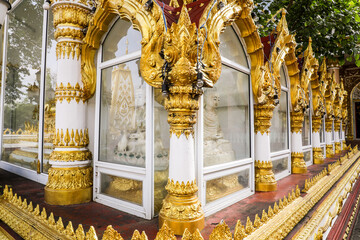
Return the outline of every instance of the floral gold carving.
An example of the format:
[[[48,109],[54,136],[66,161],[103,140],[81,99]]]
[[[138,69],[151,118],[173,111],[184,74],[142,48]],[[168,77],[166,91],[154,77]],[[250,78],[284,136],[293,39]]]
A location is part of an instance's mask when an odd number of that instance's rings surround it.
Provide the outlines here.
[[[339,142],[335,142],[335,154],[338,154],[342,152],[341,145],[341,143]]]
[[[334,153],[333,146],[332,144],[326,144],[326,157],[329,158],[334,157]]]
[[[307,171],[306,162],[305,164],[304,158],[304,154],[302,153],[296,152],[292,152],[291,155],[292,163],[291,168],[292,166],[292,173],[306,173]]]
[[[322,123],[322,118],[320,117],[315,117],[313,114],[312,119],[312,130],[313,132],[317,132],[320,133],[320,131]]]
[[[55,39],[57,39],[61,37],[66,38],[70,38],[74,39],[81,40],[84,38],[84,34],[83,31],[80,30],[82,29],[70,27],[65,27],[63,28],[59,28],[56,30],[54,35]]]
[[[61,151],[53,150],[55,151],[51,152],[49,159],[52,161],[70,162],[77,161],[83,161],[92,160],[92,154],[89,150],[81,151]]]
[[[323,164],[324,162],[324,160],[323,151],[321,147],[313,147],[313,160],[314,164]]]
[[[275,176],[272,170],[273,165],[271,161],[255,161],[255,187],[256,191],[275,191],[277,188],[277,184],[275,180]]]
[[[49,176],[48,178],[48,182],[46,186],[47,188],[56,189],[76,189],[87,188],[92,186],[92,178],[93,176],[92,171],[92,167],[86,167],[82,168],[50,168],[48,172]]]

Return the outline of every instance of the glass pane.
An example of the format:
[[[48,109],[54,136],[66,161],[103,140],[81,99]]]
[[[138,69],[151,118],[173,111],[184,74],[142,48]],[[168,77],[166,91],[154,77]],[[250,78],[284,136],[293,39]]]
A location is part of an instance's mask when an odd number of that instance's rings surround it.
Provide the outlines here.
[[[305,162],[309,163],[310,162],[312,161],[311,150],[303,153],[304,154],[304,158]]]
[[[247,169],[236,173],[222,177],[210,180],[206,182],[206,203],[208,203],[220,198],[224,197],[230,194],[234,193],[243,189],[249,188],[249,169]]]
[[[204,166],[210,166],[250,157],[249,104],[249,76],[225,66],[223,66],[222,72],[219,81],[213,89],[207,89],[204,93],[204,151]]]
[[[109,34],[107,35],[103,44],[103,61],[107,61],[118,57],[126,55],[126,54],[138,51],[142,48],[140,43],[142,38],[140,31],[134,30],[130,22],[122,19],[118,19],[109,32]]]
[[[238,37],[236,33],[232,27],[229,27],[225,29],[225,30],[220,36],[220,52],[221,56],[226,58],[239,64],[243,66],[248,67],[247,58],[239,38]]]
[[[280,82],[282,86],[287,87],[286,75],[285,72],[284,67],[281,67],[280,74]]]
[[[290,158],[286,157],[284,158],[283,158],[275,160],[272,161],[273,165],[273,170],[274,174],[277,174],[282,172],[286,170],[288,170],[288,159]]]
[[[55,131],[55,109],[56,111],[54,94],[56,86],[57,69],[56,54],[56,42],[54,38],[53,16],[50,10],[48,14],[49,17],[48,22],[47,45],[46,65],[45,90],[44,128],[43,163],[43,172],[47,173],[50,166],[49,161],[49,156],[53,149],[52,138]]]
[[[325,126],[324,128],[325,121],[323,117],[322,120],[320,131],[320,142],[323,143],[325,142]]]
[[[145,166],[145,131],[146,105],[145,84],[139,74],[139,60],[132,61],[102,70],[101,108],[100,131],[100,141],[99,160],[102,161],[141,167]]]
[[[22,1],[14,11],[9,14],[8,44],[6,86],[5,93],[4,116],[4,142],[2,152],[2,159],[21,166],[35,170],[40,166],[37,165],[38,153],[38,136],[39,114],[39,92],[41,68],[42,25],[43,1],[37,1]]]
[[[270,135],[270,146],[271,152],[274,152],[288,149],[289,148],[288,143],[288,114],[287,107],[288,99],[287,92],[283,91],[282,92],[280,98],[280,102],[278,106],[274,109],[273,116],[271,120]]]
[[[167,122],[167,111],[163,108],[164,103],[164,99],[160,89],[154,89],[154,165],[155,169],[154,174],[154,213],[158,214],[162,206],[162,200],[166,197],[167,193],[165,187],[167,183],[168,177],[169,155],[169,144],[170,142],[169,125]]]
[[[311,138],[310,120],[310,116],[309,111],[306,111],[304,115],[304,121],[302,131],[302,144],[303,146],[307,146],[311,144],[310,140]]]
[[[127,178],[120,177],[104,174],[102,172],[100,177],[101,181],[100,185],[101,193],[122,200],[139,205],[142,205],[142,199],[143,186],[142,181],[135,180]]]

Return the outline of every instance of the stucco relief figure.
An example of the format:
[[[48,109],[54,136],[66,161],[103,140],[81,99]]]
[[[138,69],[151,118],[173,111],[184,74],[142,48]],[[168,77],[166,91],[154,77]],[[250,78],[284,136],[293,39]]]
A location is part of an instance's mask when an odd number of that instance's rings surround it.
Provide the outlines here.
[[[215,87],[206,91],[204,95],[204,167],[230,162],[235,160],[235,155],[230,142],[224,138],[224,134],[223,134],[218,116],[217,108],[220,100],[220,97]],[[237,174],[230,175],[207,181],[206,196],[207,202],[209,202],[225,196],[244,188],[239,182]]]

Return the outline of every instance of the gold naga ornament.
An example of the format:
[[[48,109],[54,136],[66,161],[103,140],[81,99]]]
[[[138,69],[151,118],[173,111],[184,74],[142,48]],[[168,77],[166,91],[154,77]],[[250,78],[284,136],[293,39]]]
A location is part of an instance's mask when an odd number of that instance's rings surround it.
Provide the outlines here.
[[[286,13],[283,9],[281,19],[278,24],[275,31],[277,37],[276,38],[268,61],[264,65],[263,60],[264,56],[262,56],[262,62],[254,69],[252,69],[252,79],[253,93],[255,101],[254,110],[255,120],[254,122],[256,134],[270,134],[271,121],[275,107],[278,105],[281,92],[280,73],[282,65],[285,61],[287,55],[295,48],[296,44],[294,36],[289,34],[286,19]],[[266,162],[257,161],[255,165],[255,187],[256,191],[275,191],[277,187],[274,174],[272,170],[273,165],[271,161],[264,161]]]
[[[328,132],[332,132],[333,125],[333,121],[335,117],[334,108],[334,103],[336,95],[337,89],[336,91],[336,86],[337,84],[335,78],[334,73],[327,73],[328,84],[327,88],[325,92],[326,114],[325,123],[325,131]],[[326,144],[326,156],[329,157],[333,157],[334,155],[333,145],[331,144]]]
[[[199,98],[203,92],[203,87],[212,87],[220,77],[221,69],[221,58],[219,50],[220,41],[219,37],[224,28],[240,17],[248,18],[253,6],[252,1],[245,0],[241,1],[230,0],[225,2],[217,0],[197,1],[184,1],[182,7],[176,0],[170,1],[169,5],[162,1],[152,0],[145,1],[137,0],[124,1],[120,0],[103,0],[98,2],[97,8],[90,21],[82,50],[82,80],[85,87],[85,96],[91,96],[95,93],[96,71],[94,63],[94,58],[102,37],[107,31],[110,24],[118,15],[132,22],[133,27],[142,33],[140,67],[142,78],[151,86],[155,88],[161,88],[165,97],[164,106],[168,113],[168,121],[170,125],[170,133],[178,138],[183,134],[188,138],[194,136],[194,125],[196,121],[196,112],[199,108]],[[196,182],[188,183],[173,183],[170,178],[167,186],[168,196],[163,203],[163,207],[159,215],[160,225],[165,222],[178,234],[182,234],[184,227],[188,227],[191,233],[197,228],[202,228],[204,223],[204,215],[201,204],[196,196],[197,189]],[[185,191],[177,191],[178,185]]]
[[[337,133],[338,137],[341,130],[342,114],[342,108],[344,97],[344,90],[341,83],[338,83],[336,87],[337,91],[336,97],[334,103],[334,129],[336,135]],[[337,142],[335,142],[335,153],[338,154],[342,152],[341,146],[341,142],[339,141]]]
[[[317,65],[317,61],[314,57],[312,47],[312,41],[310,37],[308,46],[304,53],[304,59],[301,71],[299,71],[297,60],[295,56],[295,52],[292,52],[286,60],[286,64],[287,66],[290,79],[290,88],[292,109],[291,114],[291,133],[302,133],[305,111],[308,111],[310,105],[309,90],[309,85],[312,78]],[[292,167],[292,173],[306,173],[307,169],[306,164],[304,160],[304,154],[301,152],[292,152],[291,156],[292,160],[291,169]]]
[[[342,130],[344,135],[345,135],[346,129],[348,125],[348,92],[345,90],[343,90],[343,101],[341,114],[342,114]],[[344,139],[342,144],[343,146],[343,150],[348,150],[348,148],[346,146],[346,142]],[[344,89],[343,80],[341,82],[341,88]],[[345,139],[345,136],[342,137]]]
[[[326,112],[325,105],[325,100],[324,96],[326,89],[327,85],[326,70],[326,61],[325,56],[319,70],[320,76],[317,73],[319,69],[315,68],[313,76],[314,76],[311,81],[312,95],[312,105],[313,109],[312,120],[312,131],[321,134],[320,131],[322,123],[322,119]],[[324,161],[324,157],[322,153],[322,147],[313,147],[313,158],[314,164],[322,164]]]

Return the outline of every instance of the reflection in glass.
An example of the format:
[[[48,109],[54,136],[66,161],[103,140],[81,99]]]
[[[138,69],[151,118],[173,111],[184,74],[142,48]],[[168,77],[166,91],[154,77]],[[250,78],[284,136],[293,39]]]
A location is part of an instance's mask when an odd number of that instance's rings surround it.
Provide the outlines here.
[[[303,153],[304,155],[304,161],[307,162],[311,162],[312,158],[311,160],[311,150]]]
[[[320,130],[320,142],[323,143],[325,142],[325,126],[324,128],[325,124],[325,120],[323,117],[322,120]]]
[[[56,60],[56,42],[54,38],[53,16],[50,10],[48,14],[49,18],[48,22],[47,45],[46,65],[45,86],[45,93],[44,116],[44,130],[43,153],[43,172],[47,173],[50,167],[49,160],[49,156],[53,149],[52,139],[55,132],[55,96],[54,94],[56,86],[57,63]]]
[[[109,32],[103,44],[103,49],[102,47],[103,52],[102,57],[103,57],[103,61],[107,61],[118,57],[123,56],[129,53],[135,52],[140,50],[141,46],[140,42],[142,38],[139,31],[133,29],[131,22],[122,19],[118,19]],[[124,48],[125,44],[127,46]]]
[[[9,13],[9,17],[7,65],[4,112],[4,130],[2,152],[2,160],[35,170],[39,169],[38,154],[38,136],[39,114],[39,92],[41,68],[42,24],[39,24],[39,19],[42,19],[43,10],[42,6],[43,2],[39,0],[35,1],[22,1],[13,12]]]
[[[272,161],[273,165],[273,170],[274,174],[277,174],[282,172],[286,170],[288,170],[288,159],[290,158],[286,157],[284,158],[283,158],[275,160]]]
[[[167,193],[165,187],[167,183],[168,178],[169,156],[169,144],[170,142],[169,125],[167,122],[167,112],[164,108],[164,99],[161,92],[161,89],[154,89],[154,169],[154,213],[158,214],[162,206],[162,200],[166,197]]]
[[[219,81],[213,89],[207,89],[204,93],[204,146],[204,166],[210,166],[250,157],[250,142],[249,119],[249,79],[247,75],[225,66],[223,68]]]
[[[117,66],[107,68],[102,71],[101,106],[100,137],[99,161],[102,161],[141,167],[145,167],[145,127],[145,120],[146,114],[145,107],[146,103],[145,84],[139,74],[138,60],[134,60]]]
[[[135,180],[127,178],[119,177],[105,174],[101,173],[100,180],[101,178],[101,193],[105,194],[109,196],[139,205],[142,205],[142,181]]]
[[[247,169],[236,173],[222,177],[210,180],[206,182],[206,203],[208,203],[231,194],[237,191],[244,189],[249,188],[249,169]]]
[[[239,39],[239,38],[232,27],[229,27],[225,29],[225,30],[220,36],[220,52],[221,56],[226,58],[239,64],[243,66],[248,67],[247,58],[245,54],[245,52]]]
[[[306,111],[304,115],[304,121],[302,131],[302,144],[303,146],[307,146],[310,145],[310,136],[311,132],[310,127],[310,116],[309,111]]]
[[[280,102],[278,106],[274,109],[273,116],[271,120],[270,135],[270,146],[271,152],[274,152],[288,149],[289,148],[288,143],[288,113],[287,111],[288,93],[284,91],[282,91],[280,98]]]

